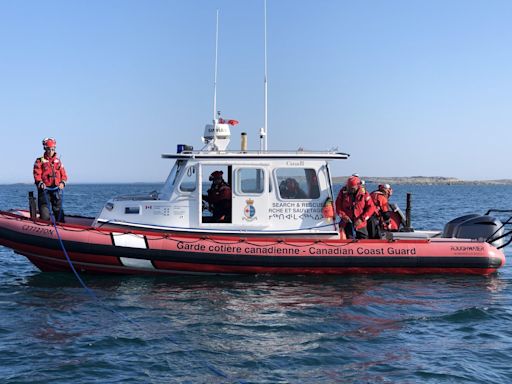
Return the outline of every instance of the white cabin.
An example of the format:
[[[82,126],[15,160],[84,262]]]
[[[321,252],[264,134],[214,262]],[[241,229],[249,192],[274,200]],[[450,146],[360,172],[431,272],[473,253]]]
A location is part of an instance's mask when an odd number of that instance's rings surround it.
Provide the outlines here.
[[[331,151],[319,152],[306,151],[284,152],[260,151],[229,151],[216,149],[214,137],[202,151],[191,151],[188,147],[180,145],[177,154],[162,154],[163,158],[174,159],[175,163],[161,191],[144,196],[127,196],[114,198],[108,201],[94,222],[95,226],[115,226],[184,232],[286,235],[323,235],[338,236],[338,231],[332,219],[323,217],[322,209],[327,199],[334,199],[328,161],[348,158],[348,154]],[[212,183],[208,177],[215,171],[222,171],[224,179],[231,189],[231,220],[227,222],[214,222],[204,198]],[[300,192],[290,196],[286,183],[298,185]],[[222,130],[223,147],[227,147],[225,130]]]

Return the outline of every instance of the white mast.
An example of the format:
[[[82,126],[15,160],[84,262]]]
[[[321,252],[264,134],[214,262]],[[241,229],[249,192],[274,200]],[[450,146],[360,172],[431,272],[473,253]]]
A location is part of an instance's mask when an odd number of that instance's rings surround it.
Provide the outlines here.
[[[217,79],[218,57],[218,38],[219,16],[219,11],[217,8],[216,15],[216,30],[215,51],[215,63],[214,84],[214,89],[213,110],[213,120],[214,128],[217,122],[217,116],[216,118],[217,112],[216,98],[217,88]]]
[[[265,60],[264,67],[264,72],[265,70],[264,77],[264,117],[263,140],[263,148],[265,151],[269,148],[267,147],[268,139],[268,108],[267,101],[268,97],[267,86],[267,5],[266,0],[264,0],[264,62]]]
[[[218,62],[218,51],[219,11],[217,8],[216,15],[216,26],[215,49],[215,62],[214,85],[213,112],[213,117],[212,124],[207,124],[202,139],[205,145],[202,150],[205,151],[222,151],[226,150],[229,144],[231,135],[229,125],[232,123],[223,121],[219,124],[220,117],[218,116],[217,105],[217,84]]]

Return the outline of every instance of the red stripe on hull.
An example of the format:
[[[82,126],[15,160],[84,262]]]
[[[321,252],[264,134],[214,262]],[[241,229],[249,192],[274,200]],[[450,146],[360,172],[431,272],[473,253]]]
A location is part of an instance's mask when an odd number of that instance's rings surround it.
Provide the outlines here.
[[[69,257],[71,258],[76,269],[86,272],[132,274],[192,273],[203,274],[291,274],[298,275],[321,274],[336,274],[340,275],[351,274],[460,274],[489,275],[497,272],[497,268],[462,268],[452,267],[448,268],[430,267],[387,267],[383,266],[361,267],[291,267],[283,266],[278,267],[264,266],[220,265],[216,264],[181,262],[171,262],[160,260],[152,260],[153,264],[156,270],[131,268],[123,266],[117,257],[104,255],[73,252],[68,252]],[[5,245],[28,257],[31,262],[43,271],[66,271],[71,270],[62,250],[57,250],[4,241]],[[386,255],[379,257],[385,263]]]
[[[100,230],[77,226],[64,225],[59,226],[59,233],[66,245],[68,253],[78,271],[99,273],[140,274],[169,274],[184,273],[207,274],[292,274],[296,275],[321,274],[462,274],[488,275],[495,273],[505,262],[504,254],[485,242],[438,240],[399,240],[391,242],[385,240],[349,241],[341,240],[249,238],[218,236],[201,236],[193,234],[162,234],[138,232],[145,237],[141,247],[140,238],[133,242],[137,247],[113,245],[111,231],[104,229]],[[66,271],[70,269],[64,254],[59,247],[54,228],[46,223],[36,223],[12,214],[1,213],[0,218],[0,229],[4,237],[0,237],[0,243],[24,255],[42,271]],[[118,259],[127,257],[125,261],[126,266]],[[143,260],[150,260],[155,269],[151,269],[151,264]]]

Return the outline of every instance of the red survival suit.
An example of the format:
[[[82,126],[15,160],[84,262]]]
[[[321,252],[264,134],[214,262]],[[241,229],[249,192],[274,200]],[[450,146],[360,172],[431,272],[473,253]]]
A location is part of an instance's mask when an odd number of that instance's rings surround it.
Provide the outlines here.
[[[376,214],[378,218],[381,229],[388,231],[398,231],[402,223],[402,219],[398,213],[391,210],[389,204],[389,195],[381,190],[377,190],[373,192],[372,191],[371,196],[376,207]]]
[[[381,191],[377,190],[371,193],[370,195],[373,201],[376,208],[376,214],[382,222],[389,221],[389,213],[390,211],[387,194]]]
[[[341,218],[346,232],[348,231],[347,223],[353,223],[357,238],[368,238],[368,232],[366,228],[367,222],[375,212],[375,206],[369,194],[364,187],[360,186],[355,193],[350,193],[346,187],[343,187],[340,191],[335,202],[336,212]],[[353,234],[347,232],[347,236],[353,238]]]
[[[33,173],[35,183],[39,188],[41,181],[47,187],[56,187],[62,182],[65,184],[67,181],[67,174],[63,165],[55,152],[50,158],[46,153],[42,156],[37,158],[34,164]]]
[[[67,174],[64,167],[56,153],[51,156],[46,153],[42,156],[37,158],[34,164],[33,171],[34,181],[38,190],[38,206],[41,220],[50,220],[50,212],[47,204],[51,204],[54,216],[57,221],[64,222],[64,213],[62,207],[62,201],[60,189],[54,190],[50,190],[46,189],[58,187],[60,183],[66,184],[67,180]]]

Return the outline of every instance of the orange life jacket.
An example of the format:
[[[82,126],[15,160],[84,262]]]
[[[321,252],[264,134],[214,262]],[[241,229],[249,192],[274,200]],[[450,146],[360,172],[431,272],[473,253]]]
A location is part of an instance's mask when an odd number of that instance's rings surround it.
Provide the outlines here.
[[[390,211],[389,205],[388,202],[388,196],[384,193],[382,191],[376,190],[370,194],[376,208],[376,212],[375,213],[380,217],[382,213]]]

